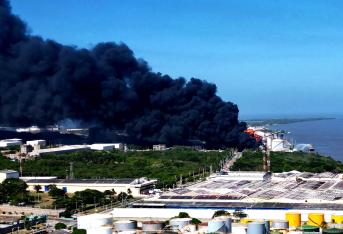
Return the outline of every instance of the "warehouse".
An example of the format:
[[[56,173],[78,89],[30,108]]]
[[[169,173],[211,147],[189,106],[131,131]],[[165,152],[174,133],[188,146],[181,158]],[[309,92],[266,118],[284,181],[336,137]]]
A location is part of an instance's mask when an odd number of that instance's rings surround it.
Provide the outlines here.
[[[153,188],[157,181],[158,180],[150,180],[146,178],[132,179],[72,179],[68,180],[64,179],[41,179],[39,178],[26,181],[29,190],[34,191],[34,187],[39,184],[45,192],[49,192],[49,185],[54,185],[68,193],[74,193],[78,191],[82,191],[88,189],[99,190],[97,191],[103,192],[107,190],[114,190],[118,194],[122,192],[128,193],[129,189],[134,197],[143,195]]]
[[[0,147],[4,147],[2,148],[13,146],[20,146],[22,144],[22,140],[20,139],[3,139],[5,140],[0,140]]]
[[[30,153],[31,156],[41,156],[51,154],[60,154],[76,152],[83,151],[89,151],[90,149],[90,147],[86,145],[65,145],[67,146],[63,146],[55,148],[38,149],[31,152]]]

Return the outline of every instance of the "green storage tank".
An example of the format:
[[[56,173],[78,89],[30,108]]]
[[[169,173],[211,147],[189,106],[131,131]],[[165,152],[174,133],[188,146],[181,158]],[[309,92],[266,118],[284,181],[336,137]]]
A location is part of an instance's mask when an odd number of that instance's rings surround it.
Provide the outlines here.
[[[322,234],[343,234],[343,229],[333,228],[329,228],[331,229],[323,229]]]
[[[307,225],[303,225],[302,227],[301,225],[301,230],[305,232],[319,232],[320,230],[321,229],[317,226]]]

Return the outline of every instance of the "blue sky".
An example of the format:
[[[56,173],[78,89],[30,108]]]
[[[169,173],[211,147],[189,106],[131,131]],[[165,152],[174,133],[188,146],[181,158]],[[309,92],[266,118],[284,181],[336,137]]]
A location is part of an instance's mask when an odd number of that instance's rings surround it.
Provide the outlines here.
[[[123,42],[132,48],[137,57],[144,58],[154,70],[175,77],[182,76],[186,78],[197,77],[217,84],[219,95],[225,100],[237,103],[243,116],[250,116],[270,114],[281,116],[342,113],[343,93],[343,1],[339,0],[254,0],[127,0],[60,0],[56,1],[36,0],[25,1],[21,0],[11,0],[13,12],[21,17],[29,26],[32,33],[64,43],[81,47],[91,47],[97,43],[107,41]]]

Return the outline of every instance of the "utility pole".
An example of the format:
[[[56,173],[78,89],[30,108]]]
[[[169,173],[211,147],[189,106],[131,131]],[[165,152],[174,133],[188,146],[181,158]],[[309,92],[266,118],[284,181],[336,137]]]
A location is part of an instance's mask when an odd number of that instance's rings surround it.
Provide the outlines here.
[[[69,179],[74,179],[73,165],[73,162],[70,162],[70,167],[69,171],[70,175],[69,174]]]

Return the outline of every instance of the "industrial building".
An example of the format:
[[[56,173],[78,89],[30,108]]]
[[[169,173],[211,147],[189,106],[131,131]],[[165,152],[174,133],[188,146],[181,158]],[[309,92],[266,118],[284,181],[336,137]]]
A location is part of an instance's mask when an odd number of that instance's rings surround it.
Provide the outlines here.
[[[43,189],[43,191],[48,192],[49,190],[49,185],[54,185],[68,193],[74,193],[78,191],[82,191],[88,189],[99,190],[97,191],[103,192],[107,190],[114,190],[118,194],[122,192],[128,193],[128,189],[132,193],[131,195],[136,197],[148,193],[149,190],[152,189],[157,182],[157,180],[150,180],[146,178],[132,179],[73,179],[65,180],[67,179],[45,178],[41,178],[37,177],[32,179],[27,179],[26,182],[30,191],[34,191],[34,187],[39,184]]]
[[[111,150],[115,149],[122,150],[124,149],[124,145],[121,143],[110,143],[104,144],[106,143],[101,144],[99,143],[95,143],[97,144],[93,144],[89,145],[90,149],[93,150],[103,151],[106,150]]]
[[[11,170],[1,170],[0,173],[0,183],[2,183],[5,179],[12,178],[19,178],[19,173],[17,171]]]
[[[22,145],[22,139],[3,139],[5,140],[0,140],[0,147],[4,147],[2,148],[13,146],[18,146]]]
[[[37,145],[39,145],[41,147],[45,147],[46,145],[46,140],[32,140],[30,141],[26,141],[26,145],[29,145],[33,147]]]
[[[89,146],[87,145],[67,145],[63,146],[54,148],[49,148],[41,149],[38,147],[28,154],[31,156],[41,156],[51,154],[60,154],[76,152],[83,151],[87,151],[91,150]]]

